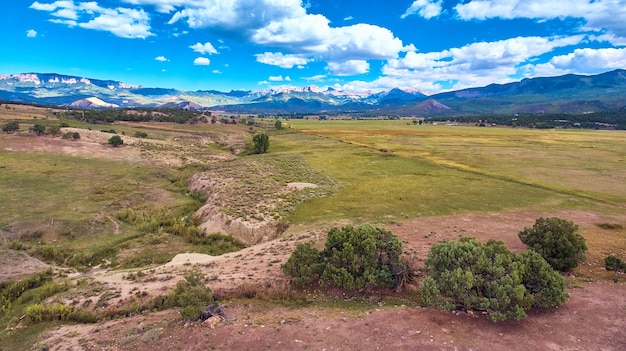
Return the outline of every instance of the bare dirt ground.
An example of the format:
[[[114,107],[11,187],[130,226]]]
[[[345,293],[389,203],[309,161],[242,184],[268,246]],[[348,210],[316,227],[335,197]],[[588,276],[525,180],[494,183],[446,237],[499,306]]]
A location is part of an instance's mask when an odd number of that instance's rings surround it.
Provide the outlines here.
[[[239,300],[226,304],[227,320],[214,328],[198,323],[184,323],[175,310],[133,317],[92,326],[63,326],[53,331],[38,345],[47,345],[53,350],[197,350],[204,349],[227,350],[378,350],[382,349],[457,350],[526,350],[531,349],[554,350],[625,350],[626,344],[626,285],[605,280],[583,279],[569,276],[567,291],[571,297],[561,308],[531,311],[527,319],[494,324],[478,313],[446,312],[415,307],[381,305],[354,310],[325,307],[308,307],[293,309],[261,300]],[[124,273],[98,272],[93,278],[122,293],[120,299],[128,298],[135,289],[144,290],[151,295],[165,292],[173,287],[185,270],[195,267],[211,278],[209,286],[215,291],[247,284],[285,285],[279,266],[286,260],[296,241],[322,239],[323,235],[310,232],[304,235],[293,236],[288,240],[280,239],[218,257],[194,254],[179,255],[171,262],[155,269],[144,278],[132,281],[124,278]],[[471,214],[417,219],[387,227],[403,240],[405,252],[416,255],[420,266],[431,244],[444,239],[458,239],[459,235],[475,237],[483,242],[492,239],[502,240],[514,250],[524,249],[516,234],[524,227],[532,225],[538,216],[530,211],[492,214]],[[603,220],[598,214],[570,211],[549,214],[573,220],[585,231]],[[584,275],[584,269],[601,270],[597,262],[585,262],[579,272]]]
[[[494,324],[482,316],[403,306],[387,306],[358,312],[327,308],[312,307],[293,309],[253,302],[249,303],[241,302],[227,306],[228,319],[213,329],[204,324],[187,324],[181,321],[176,311],[168,311],[146,316],[139,316],[92,326],[61,327],[53,331],[48,339],[41,344],[50,346],[50,350],[285,350],[518,350],[626,350],[626,332],[624,328],[624,306],[626,302],[625,286],[609,283],[593,283],[570,291],[570,300],[560,309],[531,312],[528,318],[521,321],[510,321]],[[609,297],[609,301],[598,301],[598,295]]]

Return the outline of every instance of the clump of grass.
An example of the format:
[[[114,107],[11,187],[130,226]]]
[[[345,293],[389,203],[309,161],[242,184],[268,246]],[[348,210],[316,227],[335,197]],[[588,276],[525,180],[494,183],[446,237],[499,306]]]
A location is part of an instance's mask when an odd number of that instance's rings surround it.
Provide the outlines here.
[[[598,226],[598,227],[603,229],[610,230],[620,230],[624,229],[624,226],[620,224],[614,223],[601,223],[596,225]]]

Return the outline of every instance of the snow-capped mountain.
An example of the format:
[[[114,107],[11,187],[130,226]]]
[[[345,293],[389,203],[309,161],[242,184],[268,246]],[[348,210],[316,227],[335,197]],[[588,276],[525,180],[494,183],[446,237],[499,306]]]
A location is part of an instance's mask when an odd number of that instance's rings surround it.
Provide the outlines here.
[[[23,74],[0,74],[0,100],[57,105],[72,108],[89,108],[166,107],[191,109],[206,108],[215,108],[244,113],[320,113],[351,112],[373,114],[439,116],[523,113],[584,113],[601,111],[625,107],[626,97],[626,70],[616,70],[592,76],[570,75],[554,77],[525,79],[519,82],[504,84],[492,84],[488,86],[430,95],[414,90],[394,89],[382,92],[353,92],[315,86],[295,87],[282,87],[268,90],[223,92],[212,90],[186,91],[173,89],[143,87],[110,80],[102,80],[56,74],[27,73]]]

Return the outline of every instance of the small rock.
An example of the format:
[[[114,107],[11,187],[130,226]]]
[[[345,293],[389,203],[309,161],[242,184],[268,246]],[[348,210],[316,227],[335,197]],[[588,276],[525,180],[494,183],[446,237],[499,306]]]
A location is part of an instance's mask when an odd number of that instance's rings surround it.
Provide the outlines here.
[[[213,329],[220,324],[221,324],[222,320],[223,319],[219,316],[212,316],[203,322],[202,324],[207,326],[212,329]]]

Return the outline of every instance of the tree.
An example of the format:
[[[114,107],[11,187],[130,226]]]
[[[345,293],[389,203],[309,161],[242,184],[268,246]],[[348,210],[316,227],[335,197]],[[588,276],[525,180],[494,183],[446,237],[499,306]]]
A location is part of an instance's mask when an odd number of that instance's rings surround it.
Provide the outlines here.
[[[281,267],[284,273],[292,277],[295,285],[302,286],[317,283],[321,283],[351,290],[361,289],[365,287],[393,287],[396,282],[396,277],[403,275],[408,267],[399,259],[402,252],[402,245],[398,238],[389,231],[368,224],[364,224],[356,227],[348,226],[341,228],[333,228],[329,231],[324,250],[320,252],[309,244],[299,244],[287,262]]]
[[[123,145],[124,142],[122,138],[118,135],[115,135],[108,139],[108,143],[113,146],[116,147],[120,145]]]
[[[269,138],[267,134],[263,133],[258,133],[260,134],[255,134],[253,137],[253,151],[255,154],[259,154],[266,153],[269,147]]]
[[[282,122],[280,120],[276,119],[274,123],[275,129],[277,130],[281,130],[283,129]]]
[[[578,227],[571,221],[555,217],[551,218],[538,218],[532,228],[525,227],[519,234],[520,240],[529,248],[537,252],[555,269],[561,271],[568,271],[574,268],[581,262],[585,260],[584,254],[587,249],[585,239],[577,233]]]
[[[511,318],[518,320],[526,316],[525,311],[533,307],[543,307],[558,306],[564,303],[567,297],[564,291],[564,280],[543,258],[533,251],[514,254],[500,241],[490,241],[485,245],[472,238],[464,238],[457,242],[442,242],[433,245],[426,260],[427,276],[422,280],[421,293],[423,303],[428,306],[436,306],[443,309],[451,309],[458,308],[485,311],[493,322]]]

